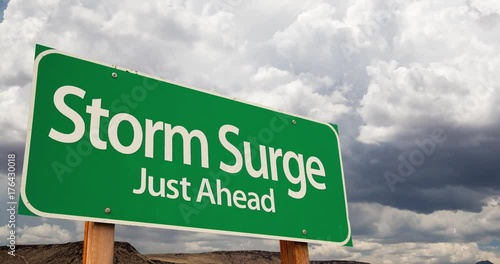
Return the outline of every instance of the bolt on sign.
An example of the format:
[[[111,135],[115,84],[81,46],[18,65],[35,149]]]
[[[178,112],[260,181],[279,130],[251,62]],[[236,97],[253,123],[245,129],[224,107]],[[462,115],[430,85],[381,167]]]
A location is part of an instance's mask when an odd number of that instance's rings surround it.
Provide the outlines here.
[[[22,197],[27,209],[37,215],[45,217],[198,231],[307,242],[331,242],[345,245],[351,237],[338,133],[333,125],[265,108],[118,67],[76,57],[57,50],[37,46],[37,54],[34,65],[33,88],[25,157]]]

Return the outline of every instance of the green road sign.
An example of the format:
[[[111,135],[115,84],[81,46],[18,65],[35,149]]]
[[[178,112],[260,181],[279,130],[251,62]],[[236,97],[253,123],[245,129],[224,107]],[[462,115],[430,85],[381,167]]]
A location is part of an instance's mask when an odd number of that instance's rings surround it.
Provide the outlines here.
[[[351,236],[348,214],[338,133],[332,125],[268,109],[121,68],[75,57],[56,50],[49,49],[39,53],[35,59],[32,100],[26,148],[22,196],[27,208],[36,215],[57,218],[199,231],[308,242],[330,242],[346,244]]]

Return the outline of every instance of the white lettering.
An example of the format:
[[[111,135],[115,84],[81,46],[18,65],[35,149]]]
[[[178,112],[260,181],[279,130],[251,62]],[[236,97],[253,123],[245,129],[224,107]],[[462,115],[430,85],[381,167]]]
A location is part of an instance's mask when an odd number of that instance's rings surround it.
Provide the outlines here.
[[[118,151],[124,154],[130,154],[134,153],[141,147],[143,135],[141,126],[139,122],[136,118],[129,114],[125,113],[115,114],[111,120],[109,124],[108,132],[109,140],[112,146]],[[132,141],[129,146],[125,146],[119,141],[118,134],[118,127],[122,121],[127,121],[132,125],[133,131],[133,137]]]
[[[72,86],[62,86],[55,92],[54,97],[54,104],[59,112],[70,119],[73,123],[75,127],[72,133],[66,134],[58,131],[53,128],[51,128],[49,133],[49,137],[57,141],[64,143],[72,143],[76,142],[82,138],[84,134],[85,130],[85,124],[82,117],[75,111],[65,104],[64,99],[68,94],[75,95],[83,99],[85,95],[85,91],[79,88]]]
[[[221,161],[220,164],[220,169],[224,170],[225,172],[232,173],[238,173],[241,169],[243,165],[242,156],[238,149],[227,140],[225,136],[228,132],[234,133],[234,134],[238,135],[239,131],[240,130],[236,127],[231,125],[224,125],[220,128],[219,133],[219,140],[224,148],[231,152],[235,158],[235,164],[233,165],[229,165]]]

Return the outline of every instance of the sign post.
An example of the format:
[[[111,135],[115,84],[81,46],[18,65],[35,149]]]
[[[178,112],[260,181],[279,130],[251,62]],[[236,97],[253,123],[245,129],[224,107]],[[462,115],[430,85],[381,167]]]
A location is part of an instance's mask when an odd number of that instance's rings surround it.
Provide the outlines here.
[[[95,222],[91,222],[85,221],[84,241],[83,260],[83,264],[113,264],[114,248],[114,224],[108,224]]]
[[[309,264],[310,262],[309,260],[308,247],[307,243],[282,240],[280,240],[280,252],[281,264]]]
[[[101,229],[101,224],[121,224],[246,236],[304,243],[295,245],[290,248],[304,248],[305,243],[331,243],[344,245],[350,241],[351,236],[339,139],[336,126],[254,105],[118,67],[83,59],[52,49],[37,52],[34,69],[32,102],[30,110],[21,195],[27,209],[37,216],[95,222],[89,225],[89,233],[102,231],[112,237],[109,227]],[[88,252],[93,245],[91,237],[87,243]]]

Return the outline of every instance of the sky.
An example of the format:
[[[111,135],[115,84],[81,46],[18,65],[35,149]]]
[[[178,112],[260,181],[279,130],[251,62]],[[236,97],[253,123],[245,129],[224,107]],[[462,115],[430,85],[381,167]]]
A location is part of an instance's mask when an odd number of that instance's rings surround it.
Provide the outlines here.
[[[349,211],[354,247],[341,247],[330,244],[310,244],[309,249],[312,259],[342,259],[381,263],[473,263],[486,259],[500,264],[500,75],[494,73],[500,68],[500,2],[493,0],[452,1],[346,0],[331,2],[316,0],[297,1],[227,0],[197,1],[142,1],[120,0],[102,1],[14,0],[0,2],[0,10],[5,9],[0,25],[0,119],[0,156],[7,160],[8,153],[15,153],[20,171],[26,138],[35,44],[39,43],[86,58],[117,65],[246,101],[339,126]],[[141,252],[193,252],[254,249],[279,250],[279,241],[118,225],[115,240],[128,241]],[[83,222],[18,216],[18,244],[59,243],[82,240]],[[0,208],[6,208],[7,162],[0,162]],[[7,216],[2,213],[0,219],[0,237],[8,237]]]

